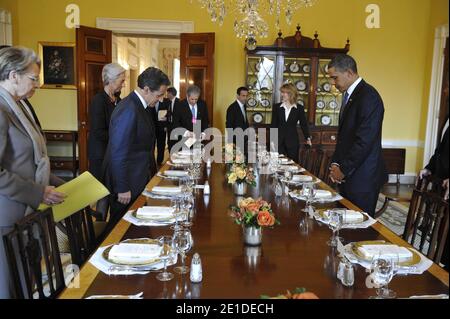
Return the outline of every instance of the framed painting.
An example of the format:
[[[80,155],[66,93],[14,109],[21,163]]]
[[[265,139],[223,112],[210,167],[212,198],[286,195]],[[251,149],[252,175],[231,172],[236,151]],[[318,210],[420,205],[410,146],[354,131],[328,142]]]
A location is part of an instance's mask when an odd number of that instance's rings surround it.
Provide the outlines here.
[[[76,89],[75,60],[75,43],[42,42],[39,42],[39,54],[41,61],[40,79],[41,87],[42,88]]]

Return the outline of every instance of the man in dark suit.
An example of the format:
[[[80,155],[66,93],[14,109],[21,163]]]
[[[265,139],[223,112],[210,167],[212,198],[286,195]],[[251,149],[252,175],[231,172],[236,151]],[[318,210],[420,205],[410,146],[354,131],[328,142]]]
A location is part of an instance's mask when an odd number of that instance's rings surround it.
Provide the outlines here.
[[[347,55],[338,55],[330,63],[328,72],[331,79],[331,84],[335,85],[338,90],[344,94],[340,114],[338,137],[336,148],[330,169],[330,177],[332,181],[338,183],[341,194],[370,215],[374,217],[376,205],[381,187],[387,182],[388,178],[382,155],[382,125],[384,114],[384,105],[379,93],[374,88],[359,77],[355,60]]]
[[[248,96],[248,89],[245,87],[240,87],[237,91],[237,96],[236,101],[229,106],[227,110],[226,117],[226,125],[228,140],[229,143],[244,143],[244,154],[247,158],[248,152],[248,137],[244,134],[244,139],[239,142],[238,136],[234,136],[233,131],[237,129],[241,129],[244,131],[249,128],[249,124],[247,116],[246,104]]]
[[[170,104],[168,108],[167,117],[167,123],[168,121],[167,130],[167,146],[168,144],[169,154],[173,145],[175,144],[176,140],[172,140],[171,141],[170,136],[173,126],[173,116],[174,110],[179,103],[180,103],[180,99],[176,97],[178,93],[177,90],[173,87],[171,87],[167,89],[167,100],[168,98]]]
[[[199,99],[201,91],[199,87],[192,85],[187,88],[187,99],[183,100],[177,107],[176,105],[173,115],[173,129],[180,129],[178,133],[182,135],[185,138],[194,138],[198,141],[204,139],[205,135],[204,131],[209,127],[209,122],[207,106],[205,102]]]
[[[161,166],[163,161],[166,143],[166,133],[168,124],[167,120],[167,116],[168,110],[170,106],[170,102],[167,98],[163,98],[157,102],[152,110],[154,122],[155,123],[157,154],[157,162],[158,166]]]
[[[156,172],[156,165],[154,155],[155,141],[156,137],[151,108],[163,97],[170,82],[166,74],[156,68],[150,67],[138,76],[138,88],[120,102],[112,114],[109,131],[109,139],[107,151],[104,162],[106,187],[111,191],[110,228],[117,223],[128,208],[142,192],[150,179]]]

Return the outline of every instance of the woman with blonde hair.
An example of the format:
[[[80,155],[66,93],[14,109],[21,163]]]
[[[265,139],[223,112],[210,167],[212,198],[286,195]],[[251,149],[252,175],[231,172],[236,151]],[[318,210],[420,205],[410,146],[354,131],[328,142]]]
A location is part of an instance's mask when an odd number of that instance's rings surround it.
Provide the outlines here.
[[[298,97],[298,93],[296,87],[290,83],[286,83],[280,89],[282,102],[278,104],[274,105],[272,112],[272,120],[271,127],[278,129],[278,152],[284,155],[298,163],[299,157],[300,142],[297,130],[297,123],[299,123],[306,141],[307,145],[312,146],[310,133],[303,106],[297,103]]]

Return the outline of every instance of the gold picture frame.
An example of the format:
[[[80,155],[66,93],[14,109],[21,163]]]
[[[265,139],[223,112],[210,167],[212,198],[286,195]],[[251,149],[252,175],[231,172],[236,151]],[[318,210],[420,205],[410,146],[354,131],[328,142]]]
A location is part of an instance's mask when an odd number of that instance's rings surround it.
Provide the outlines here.
[[[41,61],[41,66],[39,79],[40,79],[41,88],[48,89],[77,89],[76,78],[76,60],[75,43],[71,42],[38,42],[39,54]]]

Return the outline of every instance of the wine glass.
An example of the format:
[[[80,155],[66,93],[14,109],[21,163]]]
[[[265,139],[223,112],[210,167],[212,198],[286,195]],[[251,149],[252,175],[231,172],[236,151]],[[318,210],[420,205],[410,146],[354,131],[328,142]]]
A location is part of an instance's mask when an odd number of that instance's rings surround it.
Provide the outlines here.
[[[173,226],[169,227],[173,230],[177,230],[181,228],[181,227],[179,224],[180,219],[182,214],[180,204],[180,198],[176,197],[175,197],[171,199],[171,207],[173,211],[173,215],[175,219],[175,225],[171,225]]]
[[[194,197],[190,194],[185,194],[182,199],[180,207],[181,211],[182,211],[183,223],[182,222],[183,227],[190,227],[193,225],[192,221],[194,206]]]
[[[288,195],[290,191],[289,186],[289,185],[293,178],[293,172],[289,170],[286,170],[284,173],[284,181],[286,185],[285,186],[287,189],[287,195]]]
[[[344,221],[344,211],[340,209],[334,209],[329,211],[329,217],[328,215],[329,222],[328,224],[330,229],[334,232],[330,240],[327,242],[328,246],[333,247],[337,247],[338,239],[337,234],[339,230],[342,226]]]
[[[377,296],[373,298],[387,299],[391,299],[396,298],[396,293],[392,290],[388,288],[388,285],[396,273],[398,269],[399,257],[394,255],[390,256],[383,255],[379,254],[374,256],[372,260],[371,267],[372,278],[374,283],[375,284],[380,287],[376,291]]]
[[[302,195],[306,198],[306,202],[305,207],[302,211],[309,213],[309,212],[314,210],[314,208],[312,205],[316,192],[316,185],[313,183],[305,183],[304,185],[303,183]]]
[[[168,236],[162,236],[158,238],[158,244],[161,248],[161,250],[159,258],[163,260],[164,266],[164,270],[163,272],[158,274],[156,277],[159,281],[169,281],[174,278],[173,274],[167,271],[167,263],[174,258],[174,247],[172,237]]]
[[[185,274],[189,272],[189,267],[185,266],[185,260],[186,254],[192,247],[192,238],[191,234],[189,230],[184,229],[175,232],[173,238],[174,247],[176,248],[176,251],[180,254],[182,262],[182,266],[176,267],[174,269],[175,272],[179,274]]]

